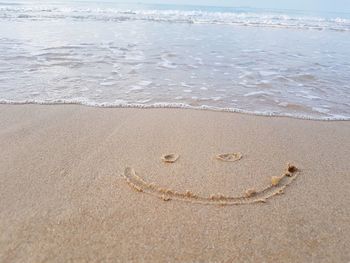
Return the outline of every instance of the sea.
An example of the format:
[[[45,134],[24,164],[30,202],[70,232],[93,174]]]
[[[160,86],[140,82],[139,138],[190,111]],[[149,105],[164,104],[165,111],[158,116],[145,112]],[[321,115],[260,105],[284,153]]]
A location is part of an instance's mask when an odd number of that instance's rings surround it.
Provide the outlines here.
[[[278,116],[319,120],[350,120],[350,13],[314,13],[310,11],[263,9],[245,7],[227,7],[179,5],[126,4],[98,1],[10,1],[4,2],[0,2],[0,104],[79,104],[98,107],[180,108],[236,112],[259,115]]]

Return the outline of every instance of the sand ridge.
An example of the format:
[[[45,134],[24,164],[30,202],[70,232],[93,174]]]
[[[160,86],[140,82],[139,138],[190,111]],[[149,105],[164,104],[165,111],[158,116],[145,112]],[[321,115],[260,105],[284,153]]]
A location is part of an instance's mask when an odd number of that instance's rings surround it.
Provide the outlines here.
[[[187,190],[178,191],[162,187],[155,183],[149,183],[139,176],[133,168],[129,167],[126,168],[122,177],[130,187],[138,192],[147,194],[158,197],[164,201],[176,200],[186,202],[208,205],[239,205],[259,203],[265,203],[269,199],[273,197],[284,193],[284,190],[296,179],[299,174],[300,170],[295,167],[295,166],[288,163],[285,171],[279,176],[271,176],[271,184],[259,190],[252,188],[248,189],[240,196],[227,196],[219,193],[217,194],[210,194],[207,196],[200,196],[200,195]]]

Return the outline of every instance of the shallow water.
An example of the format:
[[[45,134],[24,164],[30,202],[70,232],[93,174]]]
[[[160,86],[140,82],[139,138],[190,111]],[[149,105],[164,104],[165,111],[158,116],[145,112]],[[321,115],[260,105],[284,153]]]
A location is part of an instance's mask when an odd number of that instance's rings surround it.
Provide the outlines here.
[[[350,120],[350,19],[344,14],[313,14],[268,10],[166,6],[154,5],[150,6],[83,3],[73,5],[64,2],[39,6],[29,2],[0,3],[0,103],[77,103],[99,106],[176,107],[189,107],[244,112],[257,114],[333,120],[338,119]]]

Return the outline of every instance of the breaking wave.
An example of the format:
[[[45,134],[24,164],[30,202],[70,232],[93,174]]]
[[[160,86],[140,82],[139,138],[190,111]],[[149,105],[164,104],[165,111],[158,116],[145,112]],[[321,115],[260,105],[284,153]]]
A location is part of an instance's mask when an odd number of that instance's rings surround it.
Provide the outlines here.
[[[110,8],[106,7],[102,8],[61,7],[49,6],[41,6],[31,7],[16,5],[8,5],[4,4],[0,6],[0,19],[23,21],[30,20],[45,20],[68,19],[75,20],[110,21],[120,22],[127,21],[146,21],[176,23],[211,24],[263,27],[286,28],[314,30],[329,30],[346,32],[350,31],[350,19],[339,18],[324,18],[315,16],[293,15],[289,15],[277,13],[266,13],[246,11],[228,12],[206,11],[196,10],[192,11],[180,10],[146,10],[128,9]]]

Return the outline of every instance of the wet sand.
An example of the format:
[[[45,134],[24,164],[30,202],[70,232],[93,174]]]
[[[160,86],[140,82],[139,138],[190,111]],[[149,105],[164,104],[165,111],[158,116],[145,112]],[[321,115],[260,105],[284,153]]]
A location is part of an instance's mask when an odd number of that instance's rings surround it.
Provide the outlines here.
[[[350,122],[328,122],[265,117],[231,113],[174,109],[120,109],[96,108],[72,105],[0,105],[0,262],[236,262],[350,262],[350,198]],[[299,167],[298,177],[279,194],[263,202],[228,205],[217,202],[207,204],[192,202],[193,193],[200,197],[241,196],[250,189],[263,189],[271,184],[271,176],[281,176],[288,162]],[[185,201],[137,191],[128,184],[123,176],[127,167],[132,168],[143,180],[176,192],[188,194]],[[218,160],[217,156],[226,153],[241,153],[242,157],[232,162]],[[161,157],[173,153],[176,158],[175,162],[164,162]]]

